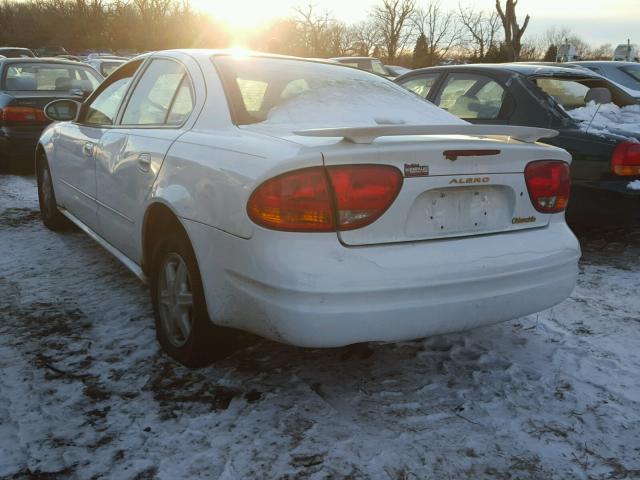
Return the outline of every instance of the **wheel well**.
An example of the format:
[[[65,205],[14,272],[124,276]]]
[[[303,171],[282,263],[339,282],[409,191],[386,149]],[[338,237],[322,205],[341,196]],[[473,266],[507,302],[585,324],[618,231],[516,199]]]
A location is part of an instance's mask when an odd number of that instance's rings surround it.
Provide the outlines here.
[[[155,203],[149,207],[145,216],[145,221],[143,231],[143,251],[142,268],[146,275],[150,274],[151,257],[158,242],[167,233],[179,231],[187,235],[182,225],[175,214],[166,206],[160,203]]]

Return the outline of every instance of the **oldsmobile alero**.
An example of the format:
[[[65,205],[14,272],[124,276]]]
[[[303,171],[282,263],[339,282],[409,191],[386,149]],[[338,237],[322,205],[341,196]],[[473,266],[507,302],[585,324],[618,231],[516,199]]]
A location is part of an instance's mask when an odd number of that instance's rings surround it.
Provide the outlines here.
[[[569,156],[565,150],[535,142],[555,132],[528,127],[471,125],[379,76],[345,66],[302,59],[220,51],[186,50],[158,52],[135,58],[113,72],[83,104],[68,99],[52,102],[44,110],[55,122],[44,131],[37,148],[36,165],[42,220],[55,231],[73,222],[149,284],[159,342],[166,352],[187,366],[201,366],[228,353],[238,329],[299,346],[332,347],[367,341],[400,341],[491,324],[546,309],[564,300],[575,286],[580,245],[564,221],[564,213],[569,197]]]

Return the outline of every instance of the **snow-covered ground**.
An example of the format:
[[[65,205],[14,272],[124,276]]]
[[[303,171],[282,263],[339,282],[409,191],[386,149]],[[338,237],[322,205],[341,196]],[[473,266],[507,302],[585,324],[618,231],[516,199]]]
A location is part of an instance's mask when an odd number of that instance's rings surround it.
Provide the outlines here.
[[[599,105],[592,101],[585,106],[567,111],[572,118],[579,122],[582,128],[593,133],[601,132],[605,133],[609,132],[624,136],[629,135],[636,138],[640,135],[640,105],[632,105],[623,107],[619,107],[612,103]]]
[[[0,177],[0,479],[93,479],[261,479],[265,478],[438,479],[640,479],[640,230],[595,232],[583,236],[585,251],[578,286],[571,298],[549,311],[474,331],[401,344],[357,346],[330,350],[306,350],[248,338],[245,347],[225,362],[197,371],[186,370],[158,352],[146,288],[90,239],[78,231],[58,235],[44,229],[39,220],[33,177]]]

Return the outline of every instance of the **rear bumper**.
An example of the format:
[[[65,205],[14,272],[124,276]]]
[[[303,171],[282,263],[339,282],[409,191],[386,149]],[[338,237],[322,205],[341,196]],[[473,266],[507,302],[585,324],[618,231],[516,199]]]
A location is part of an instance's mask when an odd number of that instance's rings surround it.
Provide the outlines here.
[[[25,165],[30,165],[34,162],[35,150],[43,128],[38,128],[34,129],[0,129],[0,157],[4,159],[18,160]]]
[[[342,246],[333,234],[304,235],[257,230],[251,240],[240,239],[199,223],[184,221],[198,259],[210,314],[215,323],[250,331],[278,341],[306,347],[331,347],[366,341],[397,341],[462,330],[503,321],[536,312],[552,306],[567,298],[575,286],[580,249],[576,238],[563,222],[553,223],[547,228],[471,238],[352,248]]]
[[[575,183],[572,187],[571,198],[567,216],[570,223],[595,224],[609,225],[619,223],[630,223],[640,221],[640,191],[627,188],[632,179],[620,181],[610,181]]]

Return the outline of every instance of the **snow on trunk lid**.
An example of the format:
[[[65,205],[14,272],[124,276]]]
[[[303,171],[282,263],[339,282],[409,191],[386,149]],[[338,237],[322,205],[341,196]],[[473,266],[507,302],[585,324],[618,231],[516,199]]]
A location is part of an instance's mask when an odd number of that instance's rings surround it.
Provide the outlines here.
[[[363,245],[451,238],[541,227],[548,224],[550,215],[537,212],[531,203],[523,172],[529,162],[539,160],[557,160],[570,161],[570,155],[557,148],[512,141],[484,140],[448,136],[444,137],[388,137],[368,145],[341,144],[323,151],[325,165],[356,164],[364,163],[393,165],[401,171],[404,177],[402,189],[391,207],[375,222],[360,229],[339,232],[340,240],[347,245]]]

